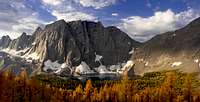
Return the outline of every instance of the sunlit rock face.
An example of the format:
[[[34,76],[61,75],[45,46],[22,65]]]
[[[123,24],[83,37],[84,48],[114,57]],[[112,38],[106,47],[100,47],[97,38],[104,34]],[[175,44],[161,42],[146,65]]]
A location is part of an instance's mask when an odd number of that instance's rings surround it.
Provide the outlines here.
[[[100,66],[101,64],[106,66],[111,65],[115,65],[118,63],[126,62],[130,57],[131,56],[129,53],[132,49],[133,47],[137,47],[140,43],[137,42],[133,40],[126,34],[117,28],[115,27],[105,27],[99,22],[81,21],[65,22],[64,20],[60,20],[48,25],[42,30],[40,30],[35,38],[34,44],[31,48],[29,52],[30,54],[33,53],[37,53],[39,57],[40,55],[40,60],[44,62],[44,61],[49,60],[54,61],[58,61],[58,63],[66,63],[70,66],[76,66],[80,65],[83,60],[90,68],[94,68]],[[98,62],[95,56],[99,55],[102,57]]]
[[[15,55],[19,57],[24,58],[28,61],[32,60],[36,60],[41,63],[41,70],[48,72],[61,73],[65,73],[70,74],[74,72],[82,74],[93,73],[112,73],[111,69],[117,71],[115,70],[122,68],[122,63],[126,63],[130,59],[131,55],[134,51],[133,49],[139,47],[140,43],[133,40],[127,34],[123,32],[119,29],[113,26],[108,27],[104,27],[101,22],[83,21],[79,21],[65,22],[64,20],[60,20],[47,25],[43,28],[38,27],[32,35],[27,35],[29,34],[24,33],[16,39],[11,40],[8,36],[2,37],[0,41],[0,46],[3,50],[2,51],[6,52],[12,55]],[[66,68],[61,68],[62,63],[66,65]],[[113,66],[117,66],[117,68],[109,69]]]

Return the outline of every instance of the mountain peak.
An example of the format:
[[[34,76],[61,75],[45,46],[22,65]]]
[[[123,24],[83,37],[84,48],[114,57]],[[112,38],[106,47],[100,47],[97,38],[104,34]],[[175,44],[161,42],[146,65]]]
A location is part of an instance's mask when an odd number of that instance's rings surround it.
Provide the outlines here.
[[[7,35],[6,36],[2,36],[2,38],[0,40],[0,46],[1,48],[5,48],[8,47],[9,43],[11,42],[11,38]]]
[[[63,19],[53,22],[56,24],[59,23],[60,24],[65,23],[67,22]]]
[[[21,36],[22,37],[27,35],[24,31]]]
[[[98,22],[86,20],[79,20],[75,21],[66,22],[69,24],[86,24],[95,25],[99,25],[103,26],[103,25],[99,20]]]
[[[34,39],[35,38],[39,36],[39,35],[42,30],[42,28],[41,27],[37,27],[34,33],[33,34]]]
[[[41,27],[37,27],[36,30],[37,31],[41,31],[43,29]]]
[[[61,19],[61,20],[56,21],[53,23],[46,25],[45,29],[46,28],[48,28],[52,29],[61,27],[65,27],[67,23],[66,24],[65,20]]]
[[[4,36],[2,36],[2,39],[10,39],[11,40],[10,36],[8,35]]]

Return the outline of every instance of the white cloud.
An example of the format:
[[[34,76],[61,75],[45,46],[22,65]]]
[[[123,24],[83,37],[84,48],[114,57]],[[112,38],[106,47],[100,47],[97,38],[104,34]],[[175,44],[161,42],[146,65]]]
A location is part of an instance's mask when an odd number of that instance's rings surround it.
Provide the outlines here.
[[[83,20],[96,20],[96,17],[92,14],[83,12],[82,9],[77,9],[76,5],[77,6],[72,0],[65,1],[67,0],[58,0],[62,3],[61,4],[54,6],[56,5],[44,5],[46,9],[50,12],[51,12],[52,16],[55,16],[56,18],[56,20],[64,19],[66,21]]]
[[[196,10],[190,8],[186,11],[181,12],[177,14],[176,15],[176,19],[177,23],[176,21],[176,27],[179,28],[184,26],[189,23],[193,20],[199,17],[200,17],[200,12]]]
[[[37,18],[36,13],[32,13],[34,14],[20,19],[17,19],[19,20],[15,23],[7,25],[8,26],[8,27],[3,29],[1,28],[0,27],[0,32],[1,32],[0,36],[7,35],[9,35],[12,39],[16,38],[22,34],[22,32],[26,32],[28,34],[32,34],[35,29],[39,26],[44,26],[41,24],[45,24],[46,22],[41,21]],[[0,23],[6,25],[5,23]]]
[[[121,20],[123,22],[118,25],[119,27],[120,28],[127,33],[134,39],[140,41],[144,41],[148,40],[157,34],[163,33],[169,31],[175,30],[180,28],[184,26],[196,18],[200,16],[200,12],[195,11],[197,10],[189,9],[188,10],[178,13],[174,13],[172,10],[168,9],[168,10],[161,12],[162,11],[155,12],[155,14],[153,16],[145,18],[138,16],[132,16]]]
[[[12,31],[0,29],[1,35],[0,33],[0,37],[7,35],[8,35],[13,39],[19,37],[22,33],[17,32],[10,30]]]
[[[118,0],[73,0],[78,3],[79,3],[84,7],[92,7],[96,9],[101,9],[101,8],[115,4],[117,1]]]
[[[0,0],[0,37],[4,35],[8,35],[12,38],[16,38],[24,32],[28,33],[26,34],[31,34],[35,29],[37,27],[43,24],[49,23],[42,20],[43,18],[39,18],[39,16],[42,17],[41,16],[38,12],[31,8],[31,4],[29,8],[29,6],[27,6],[26,0]],[[75,0],[42,0],[37,2],[41,2],[42,5],[37,5],[40,6],[47,11],[53,16],[57,17],[56,18],[55,20],[65,19],[66,21],[81,20],[93,20],[93,21],[97,20],[97,16],[96,18],[92,13],[88,13],[82,10],[85,8],[76,4],[78,3],[73,1]],[[54,21],[49,21],[52,22]]]
[[[118,13],[113,13],[110,15],[114,16],[118,16]]]
[[[47,23],[43,21],[42,21],[37,18],[38,17],[38,13],[33,13],[33,14],[24,18],[20,19],[19,20],[20,23],[16,24],[12,26],[12,29],[17,32],[25,32],[29,34],[31,34],[33,31],[34,30],[39,26],[43,26],[43,24]]]
[[[66,21],[83,20],[96,20],[96,17],[91,14],[89,14],[81,12],[76,11],[63,13],[64,12],[60,12],[55,10],[55,11],[52,12],[52,16],[53,14],[57,19],[58,20],[63,19]]]
[[[44,3],[50,5],[55,5],[53,6],[59,5],[65,0],[42,0],[43,2]]]
[[[4,35],[8,35],[12,38],[15,38],[22,34],[22,32],[27,32],[25,33],[31,34],[35,28],[41,24],[41,23],[45,23],[38,19],[38,14],[36,12],[29,8],[24,4],[24,0],[16,0],[14,1],[7,0],[3,1],[0,1],[0,37]]]

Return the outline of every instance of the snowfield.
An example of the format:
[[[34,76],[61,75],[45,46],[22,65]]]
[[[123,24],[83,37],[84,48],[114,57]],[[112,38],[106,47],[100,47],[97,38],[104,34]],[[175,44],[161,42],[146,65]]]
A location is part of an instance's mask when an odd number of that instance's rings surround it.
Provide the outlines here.
[[[44,66],[43,70],[47,72],[49,70],[53,71],[54,73],[59,74],[61,73],[62,69],[67,68],[67,64],[66,63],[60,64],[56,61],[54,62],[50,61],[52,60],[48,60],[44,62]]]
[[[83,61],[77,66],[71,69],[71,75],[73,71],[74,72],[80,74],[93,74],[97,73],[102,74],[111,74],[109,73],[116,74],[122,74],[125,69],[126,71],[126,68],[132,66],[133,64],[133,62],[131,61],[127,61],[127,63],[119,63],[115,65],[106,66],[101,63],[101,59],[104,57],[100,55],[98,55],[95,53],[96,56],[95,61],[100,63],[100,66],[95,68],[90,68],[87,64],[87,63]],[[11,55],[11,57],[13,56],[20,57],[26,59],[26,61],[30,63],[34,61],[32,60],[39,60],[40,58],[38,54],[34,52],[34,53],[22,55],[21,54],[26,52],[30,49],[28,48],[27,48],[23,50],[18,51],[11,49],[10,49],[6,48],[8,49],[3,49],[0,51],[7,53]],[[56,61],[52,62],[51,60],[48,60],[44,62],[44,65],[43,70],[47,72],[50,71],[56,74],[60,74],[63,70],[63,69],[68,67],[69,66],[65,63],[63,63],[61,64]],[[130,53],[133,53],[134,48]],[[34,46],[34,43],[33,44]]]
[[[48,60],[44,62],[44,69],[43,67],[44,71],[48,71],[46,70],[51,69],[53,71],[58,71],[56,70],[61,69],[61,63],[60,65],[57,61],[53,62],[50,60]]]
[[[2,49],[1,51],[9,54],[13,56],[20,57],[21,57],[20,54],[23,53],[24,53],[30,49],[28,48],[26,48],[22,50],[17,51],[13,49],[5,48],[7,49]]]
[[[134,47],[129,53],[129,54],[133,54],[134,52]]]
[[[37,53],[33,52],[35,53],[27,54],[24,53],[26,52],[31,48],[26,48],[22,50],[17,51],[13,49],[5,48],[7,49],[4,49],[0,50],[1,51],[9,54],[16,57],[19,57],[27,59],[28,62],[31,62],[30,59],[35,60],[39,60],[40,57],[39,57]],[[21,55],[24,54],[26,55]]]
[[[131,69],[134,65],[134,62],[130,60],[128,61],[127,62],[123,67],[122,65],[122,68],[117,70],[117,71],[119,74],[123,74],[125,70],[130,70],[130,67]]]
[[[99,62],[102,66],[101,60],[103,57],[104,56],[98,55],[96,53],[95,51],[96,58],[95,56],[95,62]]]
[[[126,70],[126,68],[129,68],[133,66],[134,64],[134,62],[130,60],[128,61],[127,62],[125,66],[122,66],[124,67],[120,70]]]
[[[109,68],[109,70],[113,71],[116,70],[121,69],[123,65],[122,63],[122,65],[118,64],[116,65],[111,65]]]
[[[195,59],[194,62],[197,63],[199,62],[199,59]]]
[[[34,42],[33,41],[32,46],[36,45],[36,42]]]
[[[101,65],[98,67],[94,69],[100,74],[106,74],[115,73],[117,72],[113,72],[108,70],[110,68],[105,67],[107,66]]]
[[[92,70],[90,68],[86,63],[82,61],[80,65],[76,67],[75,72],[75,73],[82,74],[92,74],[96,73]]]
[[[39,60],[40,57],[39,57],[37,53],[33,52],[35,53],[30,54],[26,54],[23,56],[21,57],[28,59],[30,58],[35,60]]]
[[[173,63],[172,63],[171,67],[177,67],[181,65],[183,63],[181,62],[175,62]]]

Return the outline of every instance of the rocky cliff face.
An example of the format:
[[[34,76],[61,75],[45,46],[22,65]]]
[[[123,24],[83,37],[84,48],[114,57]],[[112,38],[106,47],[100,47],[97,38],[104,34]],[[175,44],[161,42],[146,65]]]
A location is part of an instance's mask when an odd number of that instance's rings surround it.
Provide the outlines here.
[[[7,48],[9,45],[11,41],[10,37],[8,36],[3,36],[0,40],[0,46],[3,50],[3,48]]]
[[[38,35],[42,32],[42,28],[40,27],[38,27],[38,29],[37,27],[35,31],[32,35],[33,39],[35,40],[37,36],[39,38],[40,35]]]
[[[34,38],[30,35],[28,35],[25,33],[24,32],[21,36],[16,39],[12,40],[9,44],[8,48],[13,49],[17,51],[22,50],[26,48],[29,48],[33,42]]]
[[[156,36],[150,40],[146,42],[136,50],[132,57],[132,59],[136,64],[136,69],[138,73],[142,73],[150,71],[168,70],[172,70],[179,69],[182,71],[189,72],[200,72],[199,68],[200,50],[200,18],[198,18],[183,28],[175,31],[169,32],[162,34]]]
[[[70,73],[74,71],[78,68],[79,71],[83,71],[84,73],[91,72],[95,72],[94,69],[103,72],[101,73],[110,72],[105,68],[112,66],[113,71],[117,69],[113,67],[122,68],[121,64],[127,62],[131,56],[133,49],[139,47],[140,43],[133,40],[125,33],[119,29],[113,26],[108,27],[104,27],[100,22],[82,21],[78,21],[66,22],[64,20],[60,20],[48,25],[47,24],[43,30],[39,26],[32,35],[28,35],[24,33],[16,39],[12,40],[7,36],[3,37],[0,41],[0,46],[3,48],[7,48],[12,49],[16,51],[15,53],[19,56],[21,56],[29,61],[33,59],[41,62],[42,64],[41,68],[49,72],[61,73],[65,72]],[[27,50],[24,53],[24,49],[29,49]],[[10,51],[9,49],[5,51]],[[88,70],[85,72],[86,68]],[[71,72],[68,72],[70,70]]]
[[[83,61],[87,63],[91,68],[97,67],[101,64],[106,65],[114,65],[118,63],[122,63],[127,61],[130,57],[131,56],[129,53],[132,49],[133,47],[137,47],[140,43],[137,42],[133,40],[126,34],[117,28],[115,27],[105,27],[99,22],[79,21],[75,21],[66,23],[64,20],[60,20],[48,25],[42,30],[35,35],[39,35],[35,37],[35,45],[30,49],[29,54],[36,53],[38,57],[39,55],[39,60],[43,62],[49,60],[53,61],[57,61],[60,63],[66,63],[71,66],[77,66]],[[101,58],[97,58],[99,55]]]
[[[39,39],[39,35],[42,30],[39,26],[32,35],[27,35],[26,33],[22,33],[22,35],[15,39],[11,40],[9,36],[3,36],[0,40],[0,46],[2,49],[7,48],[12,49],[17,51],[22,50],[26,48],[30,48],[34,43],[34,41],[36,38],[37,36]]]

